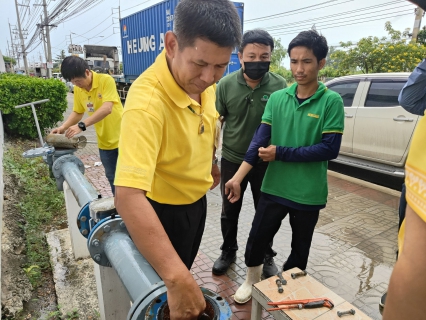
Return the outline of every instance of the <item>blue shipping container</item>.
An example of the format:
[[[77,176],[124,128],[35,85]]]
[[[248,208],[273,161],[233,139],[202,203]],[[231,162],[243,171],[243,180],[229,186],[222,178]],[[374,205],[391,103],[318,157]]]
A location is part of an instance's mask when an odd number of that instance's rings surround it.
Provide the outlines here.
[[[173,29],[174,12],[179,0],[166,0],[129,16],[121,19],[120,24],[121,30],[123,65],[125,82],[132,82],[152,64],[157,56],[164,48],[164,37],[166,32]],[[236,50],[232,55],[230,63],[225,74],[238,70],[241,67]],[[242,27],[243,21],[244,3],[234,2],[240,17]]]

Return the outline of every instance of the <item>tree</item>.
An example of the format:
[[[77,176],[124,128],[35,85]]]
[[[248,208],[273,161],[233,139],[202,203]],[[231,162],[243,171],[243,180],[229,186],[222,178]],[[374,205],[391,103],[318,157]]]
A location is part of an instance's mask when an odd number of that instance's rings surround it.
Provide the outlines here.
[[[417,42],[423,45],[426,45],[426,26],[424,26],[422,30],[419,31],[417,38]]]
[[[274,49],[271,56],[271,68],[272,70],[277,69],[281,66],[282,60],[286,57],[287,53],[287,51],[283,46],[281,43],[281,39],[274,39]]]
[[[60,66],[62,62],[67,56],[65,53],[65,50],[61,50],[60,54],[58,54],[54,60],[55,65],[53,66],[56,67],[60,67]]]
[[[355,44],[351,42],[341,42],[341,46],[344,50],[336,50],[331,56],[332,59],[338,60],[337,68],[340,74],[349,74],[358,72],[367,73],[396,72],[411,72],[415,67],[426,55],[426,47],[421,44],[409,42],[408,35],[409,29],[402,32],[392,28],[390,22],[386,22],[385,29],[388,33],[388,38],[384,37],[380,38],[371,36],[360,40]]]
[[[333,69],[338,69],[338,66],[340,62],[340,60],[338,57],[334,56],[334,53],[337,51],[335,46],[330,46],[329,49],[328,53],[326,57],[326,67],[329,67]]]
[[[11,63],[11,65],[16,65],[16,59],[6,56],[3,56],[3,59],[5,63]]]

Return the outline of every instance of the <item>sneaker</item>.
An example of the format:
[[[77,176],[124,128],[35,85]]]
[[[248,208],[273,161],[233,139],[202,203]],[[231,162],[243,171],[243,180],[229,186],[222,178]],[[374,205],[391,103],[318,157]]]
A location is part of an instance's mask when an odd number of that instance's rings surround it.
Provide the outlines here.
[[[386,296],[387,296],[387,292],[385,292],[380,299],[379,303],[380,307],[384,308],[385,304]]]
[[[222,252],[219,258],[215,261],[212,269],[212,273],[215,275],[224,275],[232,263],[236,260],[236,251],[222,251]]]
[[[273,276],[277,275],[278,271],[278,269],[274,261],[273,256],[266,256],[264,260],[263,269],[263,277],[266,279]]]

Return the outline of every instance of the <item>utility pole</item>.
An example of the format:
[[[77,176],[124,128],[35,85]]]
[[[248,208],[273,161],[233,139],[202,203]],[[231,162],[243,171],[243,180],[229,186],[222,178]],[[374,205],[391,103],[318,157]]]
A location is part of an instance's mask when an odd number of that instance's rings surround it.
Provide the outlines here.
[[[29,74],[28,69],[27,54],[26,56],[24,40],[22,32],[20,18],[19,13],[18,4],[17,0],[15,0],[15,4],[17,17],[18,27],[21,42],[22,52],[23,56],[24,64],[25,71],[27,75]]]
[[[12,57],[15,57],[18,61],[18,55],[16,54],[15,53],[14,43],[12,34],[11,27],[10,23],[7,24],[9,24],[9,28],[11,40],[11,45],[12,49],[11,54],[12,52]]]
[[[422,8],[418,7],[415,10],[415,20],[413,28],[412,37],[411,42],[417,42],[417,38],[420,28],[422,19],[424,12]]]
[[[47,46],[47,66],[49,66],[52,62],[52,54],[51,49],[49,24],[48,17],[46,0],[43,0],[44,11],[45,21],[46,32]],[[51,78],[52,74],[51,73],[52,69],[48,67],[47,72],[47,77],[50,78]]]
[[[73,45],[71,33],[71,31],[69,37],[70,35],[70,44],[69,48],[72,48],[70,49],[69,49],[69,53],[73,54],[72,55],[74,54]]]
[[[46,39],[43,27],[43,22],[42,15],[40,15],[41,20],[41,24],[40,25],[42,29],[41,28],[43,41],[45,57],[46,61],[46,66],[47,68],[48,57],[48,53],[46,45]]]

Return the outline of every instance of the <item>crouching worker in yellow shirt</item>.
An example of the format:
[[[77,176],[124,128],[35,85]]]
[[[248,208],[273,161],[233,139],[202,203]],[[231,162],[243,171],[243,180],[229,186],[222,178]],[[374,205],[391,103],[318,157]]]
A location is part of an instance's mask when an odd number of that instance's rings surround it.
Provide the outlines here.
[[[117,92],[115,81],[110,75],[104,74],[98,74],[90,70],[86,61],[80,57],[70,56],[64,59],[61,65],[61,72],[65,79],[72,82],[75,87],[74,92],[74,100],[73,111],[64,123],[59,127],[53,129],[51,133],[65,133],[66,137],[70,138],[86,130],[87,127],[94,125],[97,137],[100,158],[104,167],[106,176],[110,184],[113,195],[115,192],[113,183],[118,155],[118,146],[123,108]],[[89,116],[82,121],[83,116],[86,111]]]

